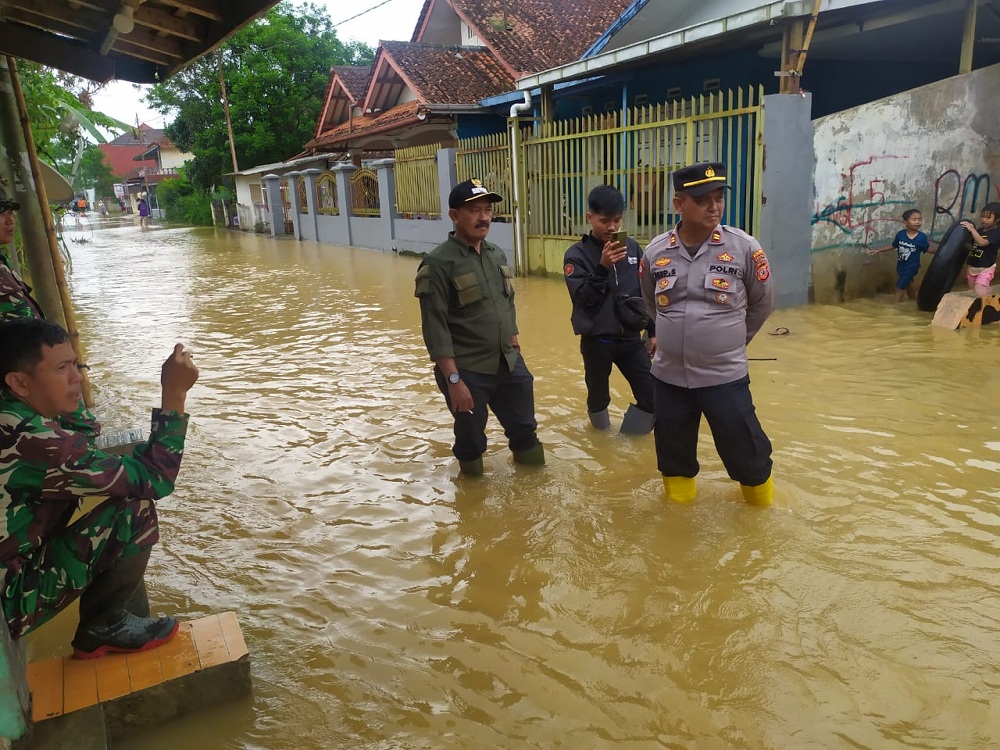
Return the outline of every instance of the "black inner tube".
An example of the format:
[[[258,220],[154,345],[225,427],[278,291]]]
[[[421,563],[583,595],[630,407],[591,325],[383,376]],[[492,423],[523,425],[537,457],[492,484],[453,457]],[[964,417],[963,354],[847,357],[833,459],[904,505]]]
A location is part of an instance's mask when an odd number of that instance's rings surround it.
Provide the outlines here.
[[[958,221],[950,226],[943,236],[920,285],[917,296],[917,306],[921,311],[934,312],[944,295],[951,291],[966,261],[970,249],[971,235]]]

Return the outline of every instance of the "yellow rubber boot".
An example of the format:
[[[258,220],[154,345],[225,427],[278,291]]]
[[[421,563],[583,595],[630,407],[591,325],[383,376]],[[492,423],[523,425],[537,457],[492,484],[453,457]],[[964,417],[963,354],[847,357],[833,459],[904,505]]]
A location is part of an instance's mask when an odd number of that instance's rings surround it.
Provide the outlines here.
[[[681,504],[687,504],[693,502],[696,496],[696,482],[694,477],[672,476],[663,476],[663,482],[666,499],[671,502]]]
[[[770,475],[765,482],[754,486],[740,484],[744,499],[749,505],[758,506],[768,506],[772,504],[773,498],[773,480]]]

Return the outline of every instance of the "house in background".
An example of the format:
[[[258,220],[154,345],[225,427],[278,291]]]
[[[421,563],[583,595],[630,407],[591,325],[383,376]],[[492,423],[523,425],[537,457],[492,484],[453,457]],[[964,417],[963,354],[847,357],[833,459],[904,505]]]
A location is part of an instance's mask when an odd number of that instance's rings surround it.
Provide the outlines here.
[[[579,59],[634,2],[630,0],[578,0],[572,14],[552,0],[519,0],[515,2],[484,2],[473,0],[425,0],[410,42],[381,41],[367,80],[359,69],[333,68],[327,98],[318,119],[315,137],[304,146],[307,154],[346,152],[356,161],[375,152],[390,153],[397,148],[435,143],[453,147],[459,139],[501,132],[506,128],[509,107],[504,99],[484,106],[484,102],[508,96],[517,78]]]
[[[116,182],[121,182],[140,165],[136,164],[135,159],[146,152],[149,146],[155,138],[164,135],[162,130],[154,129],[144,123],[137,128],[129,131],[104,144],[98,144],[98,148],[104,155],[104,161],[111,169]]]
[[[139,196],[144,196],[152,199],[151,206],[155,206],[155,186],[164,179],[177,175],[177,170],[193,156],[189,153],[180,151],[165,134],[164,130],[153,128],[144,123],[137,128],[119,136],[108,143],[98,145],[112,171],[116,183],[121,186],[121,193],[115,197],[124,199],[134,213]]]
[[[124,185],[126,201],[133,205],[133,210],[139,198],[144,197],[149,205],[152,217],[164,218],[156,197],[157,186],[164,180],[177,177],[181,168],[194,155],[180,150],[161,130],[146,146],[142,152],[133,157],[135,162],[140,164],[125,178]]]

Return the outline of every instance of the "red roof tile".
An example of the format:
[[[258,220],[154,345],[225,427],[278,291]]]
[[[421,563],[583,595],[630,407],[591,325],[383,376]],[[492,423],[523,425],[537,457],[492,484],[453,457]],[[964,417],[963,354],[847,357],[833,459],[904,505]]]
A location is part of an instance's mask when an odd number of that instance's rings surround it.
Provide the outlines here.
[[[336,76],[346,92],[354,101],[363,100],[371,74],[371,68],[367,66],[331,66],[331,80]]]
[[[308,142],[303,149],[307,152],[326,151],[354,139],[386,132],[402,125],[419,122],[418,114],[419,102],[412,101],[377,114],[358,117],[343,123]]]
[[[381,42],[381,49],[418,98],[426,104],[476,104],[479,100],[513,90],[514,80],[497,61],[494,55],[483,47],[472,47],[428,45],[394,41],[385,42]]]
[[[434,3],[446,3],[468,24],[507,67],[516,74],[530,74],[575,61],[632,5],[634,0],[425,0],[414,34],[415,42]]]

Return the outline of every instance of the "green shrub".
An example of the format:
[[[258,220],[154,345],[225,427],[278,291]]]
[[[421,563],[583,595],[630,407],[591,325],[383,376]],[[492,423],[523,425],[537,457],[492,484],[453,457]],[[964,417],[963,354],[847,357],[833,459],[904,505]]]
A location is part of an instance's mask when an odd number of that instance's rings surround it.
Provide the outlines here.
[[[165,180],[158,185],[156,193],[159,205],[164,211],[168,222],[177,223],[194,226],[212,226],[211,196],[207,191],[195,188],[183,174],[178,177]]]

